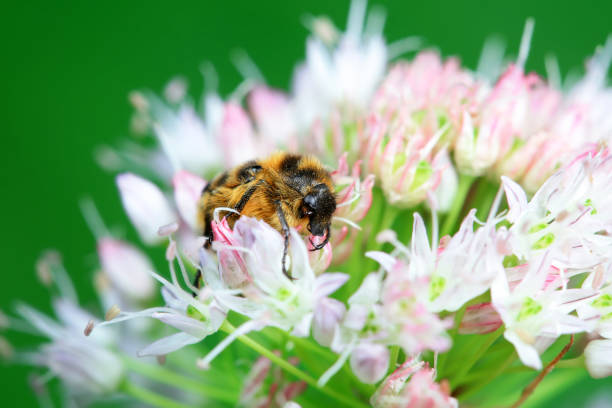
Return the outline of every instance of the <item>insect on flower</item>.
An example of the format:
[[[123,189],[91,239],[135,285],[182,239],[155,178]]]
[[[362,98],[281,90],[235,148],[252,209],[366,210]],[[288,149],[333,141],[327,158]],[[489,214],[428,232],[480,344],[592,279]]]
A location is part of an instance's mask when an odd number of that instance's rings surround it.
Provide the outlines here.
[[[313,157],[278,152],[262,160],[250,161],[217,176],[204,189],[199,204],[199,221],[205,236],[208,240],[205,246],[209,248],[213,240],[213,229],[211,225],[216,210],[222,208],[232,209],[236,212],[228,212],[226,217],[231,227],[241,214],[263,220],[284,235],[284,248],[282,258],[283,273],[287,274],[286,261],[288,250],[290,228],[294,228],[304,234],[308,232],[315,236],[323,237],[322,241],[316,243],[311,239],[313,250],[319,250],[326,245],[330,237],[331,218],[336,208],[336,201],[332,179],[319,160]]]

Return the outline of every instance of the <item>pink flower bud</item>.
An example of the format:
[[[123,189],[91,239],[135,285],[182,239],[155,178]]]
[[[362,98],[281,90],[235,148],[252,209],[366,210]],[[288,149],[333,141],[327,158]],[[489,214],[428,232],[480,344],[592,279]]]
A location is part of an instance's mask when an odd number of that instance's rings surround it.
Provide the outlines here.
[[[136,248],[124,242],[110,238],[102,238],[98,244],[98,253],[103,270],[109,278],[113,285],[123,294],[133,299],[142,300],[150,298],[153,295],[155,287],[150,271],[153,271],[153,266],[146,256]]]
[[[345,305],[337,300],[330,298],[322,298],[317,304],[314,310],[313,323],[313,336],[318,343],[324,346],[328,347],[331,345],[336,328],[338,324],[342,319],[346,311]]]
[[[248,99],[248,107],[254,118],[258,130],[258,134],[265,138],[271,145],[284,145],[291,144],[291,139],[294,138],[297,130],[292,108],[287,95],[279,91],[263,86],[258,86],[250,92]]]
[[[228,168],[231,168],[253,159],[259,155],[259,150],[257,149],[254,132],[249,118],[241,106],[231,102],[225,105],[223,121],[221,125],[219,143],[223,148],[225,156],[225,163]]]
[[[361,343],[352,352],[350,360],[350,366],[355,375],[364,383],[371,384],[378,382],[383,378],[387,371],[389,363],[389,352],[388,348],[380,344],[366,343]]]
[[[466,310],[463,319],[460,324],[459,331],[460,334],[485,334],[497,330],[503,323],[500,316],[492,306],[490,302],[469,306]]]

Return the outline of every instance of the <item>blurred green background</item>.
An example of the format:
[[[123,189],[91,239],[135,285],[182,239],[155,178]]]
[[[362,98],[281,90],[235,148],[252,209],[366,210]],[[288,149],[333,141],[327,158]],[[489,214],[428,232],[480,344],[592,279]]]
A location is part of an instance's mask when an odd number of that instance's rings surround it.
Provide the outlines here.
[[[203,86],[199,66],[204,61],[211,61],[219,72],[221,94],[228,94],[241,80],[230,60],[231,50],[246,49],[273,87],[287,88],[295,64],[303,58],[307,31],[301,22],[304,15],[328,15],[343,29],[350,1],[263,2],[241,1],[227,2],[184,1],[180,2],[27,2],[5,3],[0,18],[0,33],[2,40],[2,138],[3,195],[0,203],[3,229],[0,251],[3,279],[0,288],[0,309],[11,312],[18,299],[49,312],[48,294],[35,277],[34,265],[38,255],[46,248],[58,248],[78,289],[83,305],[95,304],[90,275],[96,265],[94,239],[86,227],[76,203],[87,194],[95,200],[107,224],[124,226],[128,238],[135,238],[122,211],[112,176],[103,172],[92,159],[95,146],[114,143],[127,135],[131,110],[126,97],[130,90],[148,88],[159,92],[170,78],[179,74],[189,79],[191,95],[199,95]],[[612,31],[612,1],[569,3],[556,1],[466,2],[425,1],[370,2],[387,8],[386,38],[391,41],[412,35],[422,36],[428,44],[438,47],[444,55],[459,55],[466,66],[474,69],[485,38],[496,33],[507,41],[509,53],[516,53],[526,17],[535,16],[536,25],[527,69],[544,73],[544,56],[549,52],[557,56],[563,75],[572,70],[580,70],[585,59]],[[596,382],[584,377],[570,386],[561,386],[559,399],[544,406],[567,407],[583,406],[593,398],[599,398],[600,407],[612,406],[611,397],[596,393],[595,389],[612,389],[612,382]],[[29,369],[1,364],[2,407],[36,405],[26,380]],[[30,337],[9,333],[5,336],[18,347],[34,343]]]

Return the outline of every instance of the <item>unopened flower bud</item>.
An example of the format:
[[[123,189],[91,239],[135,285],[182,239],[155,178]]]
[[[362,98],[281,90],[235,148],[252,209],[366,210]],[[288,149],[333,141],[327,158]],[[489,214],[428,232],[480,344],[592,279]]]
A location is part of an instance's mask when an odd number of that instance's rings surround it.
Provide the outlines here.
[[[338,324],[344,316],[346,309],[345,305],[337,300],[330,298],[324,298],[315,306],[313,321],[313,336],[318,343],[324,346],[330,346],[332,342],[335,331]]]
[[[133,174],[125,173],[118,176],[116,180],[124,208],[128,216],[144,242],[148,244],[153,244],[161,242],[162,238],[157,233],[160,226],[166,225],[175,221],[176,217],[168,202],[159,188],[149,181]]]
[[[110,238],[102,238],[98,244],[98,252],[103,270],[111,281],[113,286],[123,294],[131,298],[140,300],[149,298],[153,295],[155,288],[153,280],[149,272],[153,270],[153,266],[146,256],[138,249],[124,242]]]
[[[387,371],[389,363],[389,351],[387,347],[379,344],[365,343],[360,343],[353,351],[351,355],[350,362],[351,369],[360,380],[365,383],[372,384],[378,382],[383,378]]]

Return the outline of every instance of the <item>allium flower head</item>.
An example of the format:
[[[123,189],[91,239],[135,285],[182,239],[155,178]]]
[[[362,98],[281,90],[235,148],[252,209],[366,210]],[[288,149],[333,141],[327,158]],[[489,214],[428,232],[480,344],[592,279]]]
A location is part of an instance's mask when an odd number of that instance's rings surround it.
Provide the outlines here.
[[[403,207],[413,206],[425,200],[429,191],[437,190],[444,177],[445,198],[439,206],[443,210],[448,207],[448,197],[453,197],[456,186],[452,181],[456,176],[445,149],[456,135],[462,111],[468,109],[473,80],[466,72],[459,70],[457,61],[451,59],[443,65],[437,54],[430,52],[421,52],[412,63],[399,63],[393,67],[377,91],[372,104],[372,113],[368,119],[365,134],[366,168],[375,174],[389,201],[393,204]]]
[[[503,173],[520,182],[527,191],[534,192],[543,184],[545,180],[574,158],[600,144],[609,145],[612,132],[612,121],[608,113],[612,104],[612,91],[606,85],[606,77],[612,57],[612,37],[609,37],[605,45],[599,48],[586,66],[586,75],[570,89],[566,97],[559,101],[553,116],[545,115],[548,121],[543,131],[529,138],[525,146],[516,151],[516,157],[522,157],[519,171],[505,166],[510,171]],[[510,166],[516,166],[512,159],[509,159]],[[541,94],[541,103],[546,101]]]

